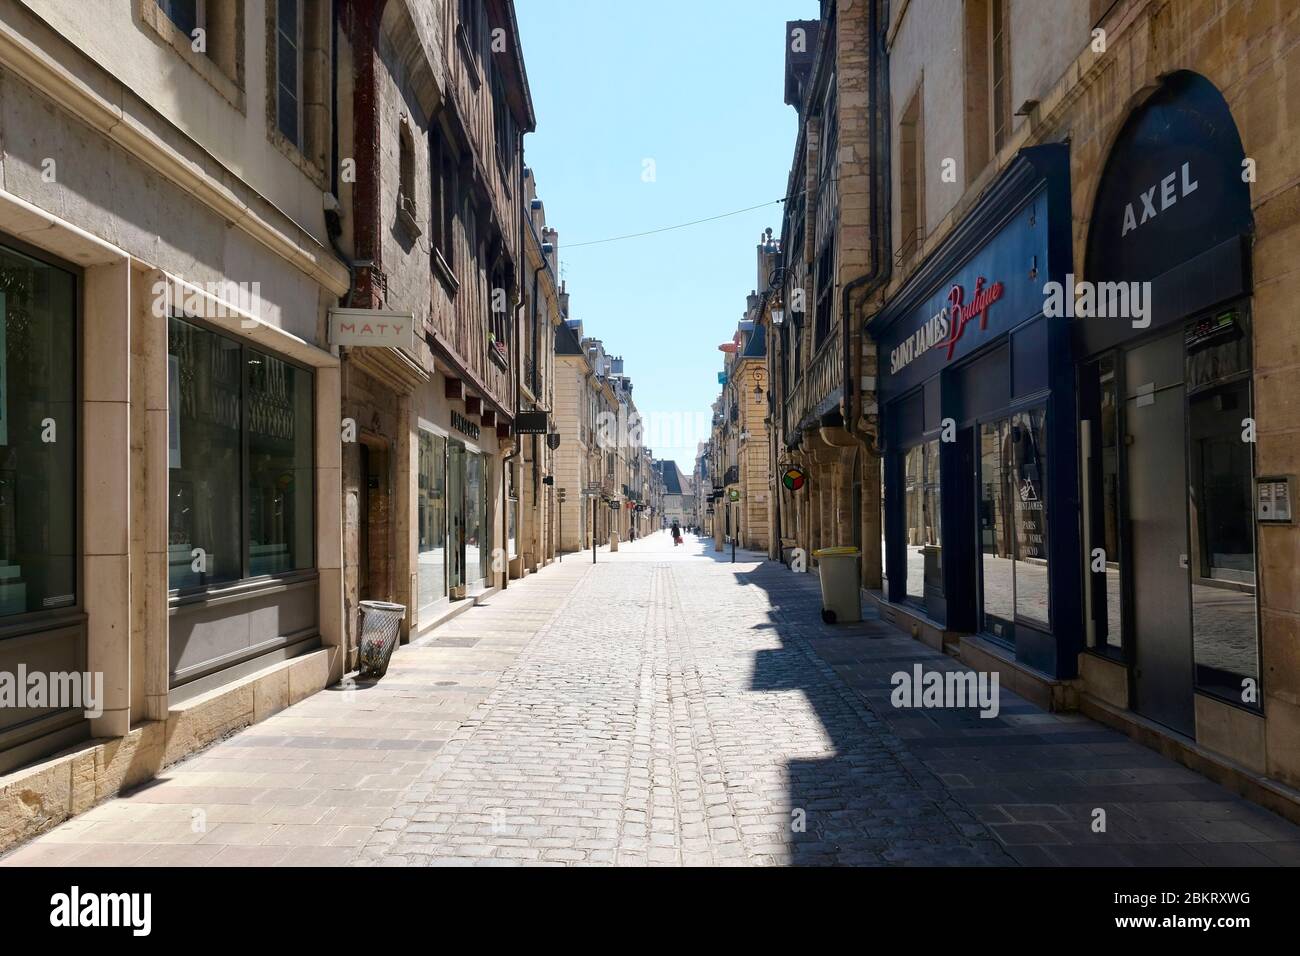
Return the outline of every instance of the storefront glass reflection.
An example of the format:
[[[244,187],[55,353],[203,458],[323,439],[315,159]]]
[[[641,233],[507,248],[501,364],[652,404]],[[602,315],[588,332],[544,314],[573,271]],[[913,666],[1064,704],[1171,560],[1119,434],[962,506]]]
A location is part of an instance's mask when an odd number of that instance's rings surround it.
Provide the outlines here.
[[[311,374],[269,355],[249,349],[246,357],[248,453],[249,567],[250,576],[277,574],[310,568],[314,565],[312,382]]]
[[[1009,638],[1015,610],[1014,581],[1014,519],[1012,507],[1013,478],[1005,454],[1005,439],[1008,423],[1004,421],[980,425],[980,546],[982,562],[984,629],[995,636]]]
[[[174,589],[205,586],[238,580],[242,574],[240,496],[234,491],[241,486],[241,349],[236,342],[173,318],[169,323],[169,587]]]
[[[942,553],[941,548],[939,442],[934,441],[908,449],[904,454],[904,504],[906,523],[905,539],[906,551],[906,595],[909,600],[924,604],[927,592],[942,595]]]
[[[75,317],[76,291],[74,275],[7,249],[0,249],[0,616],[76,605],[76,473],[74,457],[77,446]]]
[[[1035,409],[980,426],[980,545],[982,565],[983,628],[993,636],[1012,640],[1015,620],[1047,629],[1049,622],[1047,528],[1045,474],[1046,454],[1045,411]]]
[[[1253,478],[1252,445],[1242,438],[1243,420],[1253,416],[1249,377],[1249,343],[1244,316],[1229,312],[1215,322],[1194,325],[1187,333],[1188,431],[1189,440],[1188,489],[1193,642],[1197,684],[1201,688],[1242,703],[1243,681],[1259,679],[1254,530],[1251,493]]]
[[[484,511],[485,489],[483,457],[477,453],[465,452],[465,564],[469,579],[467,583],[477,586],[486,576],[484,569],[486,550]]]
[[[446,550],[447,534],[446,511],[446,439],[421,428],[419,435],[419,475],[418,498],[419,541],[418,558],[418,583],[420,607],[422,611],[433,606],[447,594],[446,571]]]

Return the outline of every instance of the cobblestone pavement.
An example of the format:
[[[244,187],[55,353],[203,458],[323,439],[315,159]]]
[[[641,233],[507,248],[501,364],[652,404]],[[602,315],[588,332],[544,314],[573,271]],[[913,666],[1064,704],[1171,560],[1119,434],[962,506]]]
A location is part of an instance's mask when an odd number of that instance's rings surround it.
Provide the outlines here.
[[[5,856],[4,865],[761,865],[766,864],[1117,865],[1300,864],[1300,828],[1078,714],[1048,714],[1003,688],[995,720],[955,708],[903,710],[890,706],[891,674],[901,670],[963,670],[964,666],[869,615],[861,624],[826,626],[820,621],[817,580],[742,551],[737,561],[690,536],[677,548],[661,533],[610,553],[570,555],[399,650],[384,681],[322,692],[182,762],[137,791],[112,799]],[[1098,808],[1108,815],[1104,832],[1094,828]]]
[[[678,550],[661,534],[624,548],[585,575],[560,613],[552,619],[435,760],[364,850],[360,862],[384,865],[536,862],[556,864],[1012,864],[1001,845],[890,732],[778,614],[764,589],[738,580],[737,569],[753,570],[754,560],[733,566],[713,560],[692,538]]]

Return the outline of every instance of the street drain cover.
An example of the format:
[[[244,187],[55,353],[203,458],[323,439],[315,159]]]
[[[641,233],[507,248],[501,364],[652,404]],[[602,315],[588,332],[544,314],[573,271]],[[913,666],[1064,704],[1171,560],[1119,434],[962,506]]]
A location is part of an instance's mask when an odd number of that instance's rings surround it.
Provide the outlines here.
[[[453,681],[439,681],[435,683],[435,686],[454,686],[459,682]]]

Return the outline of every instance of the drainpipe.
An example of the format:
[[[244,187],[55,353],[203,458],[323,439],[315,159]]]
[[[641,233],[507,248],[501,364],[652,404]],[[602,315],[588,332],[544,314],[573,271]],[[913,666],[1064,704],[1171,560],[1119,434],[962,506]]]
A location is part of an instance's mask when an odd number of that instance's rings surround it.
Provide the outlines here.
[[[510,334],[511,342],[511,358],[513,369],[513,399],[514,421],[516,424],[520,411],[521,368],[518,347],[518,329],[525,303],[524,293],[525,289],[524,278],[526,268],[524,211],[522,207],[525,173],[523,146],[523,133],[517,136],[516,154],[519,172],[516,195],[519,220],[519,231],[517,244],[519,301],[515,308]],[[503,534],[502,541],[506,557],[501,590],[508,589],[510,556],[508,549],[508,485],[503,472],[502,493],[502,522]],[[510,469],[522,450],[522,442],[516,430],[512,452],[503,459],[505,469]]]
[[[339,304],[345,307],[350,304],[355,285],[355,262],[337,245],[342,232],[342,207],[339,200],[338,95],[338,34],[340,26],[339,7],[340,0],[331,0],[330,75],[331,84],[330,95],[331,139],[330,194],[334,202],[334,207],[325,209],[326,231],[331,247],[338,259],[348,268],[349,284],[347,292],[341,298]]]
[[[887,113],[889,101],[888,53],[885,38],[880,29],[879,14],[883,0],[871,0],[869,7],[869,38],[874,47],[870,62],[871,74],[869,86],[868,116],[870,120],[869,139],[869,161],[872,165],[870,230],[871,270],[844,286],[842,293],[841,327],[844,339],[845,428],[852,435],[856,430],[856,420],[850,395],[856,380],[853,376],[855,366],[860,367],[860,348],[855,358],[849,333],[850,293],[860,287],[865,287],[864,301],[887,284],[892,274],[891,229],[891,213],[888,187],[890,180],[891,129]]]

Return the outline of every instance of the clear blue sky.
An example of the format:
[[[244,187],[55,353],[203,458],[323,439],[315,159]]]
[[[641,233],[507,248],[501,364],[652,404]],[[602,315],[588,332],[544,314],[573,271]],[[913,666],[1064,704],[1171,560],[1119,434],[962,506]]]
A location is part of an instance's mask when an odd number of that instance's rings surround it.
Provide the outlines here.
[[[577,248],[573,244],[660,228],[777,200],[784,194],[797,126],[795,111],[783,102],[785,20],[817,18],[818,0],[515,0],[538,128],[525,139],[526,162],[534,170],[549,224],[559,230],[562,271],[571,296],[570,317],[583,320],[585,334],[602,339],[611,355],[623,355],[641,413],[694,415],[705,426],[671,446],[653,444],[656,457],[673,458],[689,475],[697,441],[708,439],[706,414],[718,393],[722,356],[716,346],[730,339],[756,281],[756,245],[765,226],[779,233],[782,206],[774,204],[722,220],[651,236]],[[654,160],[655,182],[643,182],[644,160]]]

